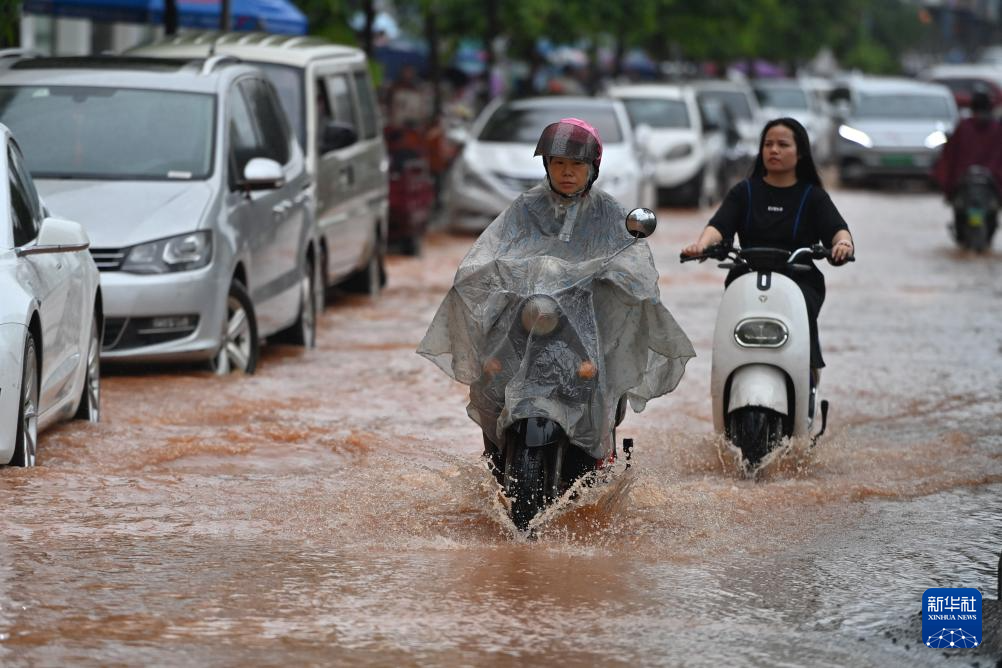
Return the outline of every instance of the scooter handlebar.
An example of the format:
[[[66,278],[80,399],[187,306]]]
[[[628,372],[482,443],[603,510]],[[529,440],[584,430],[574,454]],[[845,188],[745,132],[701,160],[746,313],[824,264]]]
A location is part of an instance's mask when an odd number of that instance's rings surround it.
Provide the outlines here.
[[[684,253],[680,253],[680,262],[683,263],[693,261],[697,261],[702,262],[708,259],[723,260],[727,259],[729,253],[733,250],[732,246],[725,244],[715,244],[705,248],[702,254],[688,255]]]

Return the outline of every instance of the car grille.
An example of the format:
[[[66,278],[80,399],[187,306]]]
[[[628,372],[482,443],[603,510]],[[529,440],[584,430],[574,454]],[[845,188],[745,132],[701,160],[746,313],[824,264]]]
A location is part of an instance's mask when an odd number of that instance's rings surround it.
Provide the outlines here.
[[[128,249],[90,248],[90,252],[99,271],[119,271],[124,261]]]
[[[198,315],[157,318],[106,318],[102,343],[102,351],[124,350],[157,344],[184,338],[190,335],[198,328]],[[172,322],[158,322],[163,320]]]
[[[530,178],[514,176],[495,172],[494,176],[504,184],[508,189],[521,193],[530,189],[540,182],[540,178],[536,177]]]

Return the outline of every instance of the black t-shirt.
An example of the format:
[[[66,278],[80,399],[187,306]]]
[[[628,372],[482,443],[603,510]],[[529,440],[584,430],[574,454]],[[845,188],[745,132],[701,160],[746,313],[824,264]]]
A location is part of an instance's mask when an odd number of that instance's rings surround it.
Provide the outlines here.
[[[760,177],[753,177],[734,186],[727,194],[723,202],[708,224],[717,229],[726,240],[733,240],[736,234],[742,247],[769,247],[786,249],[790,251],[820,243],[830,248],[834,235],[841,230],[849,230],[847,225],[824,189],[802,182],[783,188],[769,185]],[[811,271],[791,274],[791,278],[816,290],[822,299],[825,291],[824,278],[813,262],[805,258],[800,261],[811,265]],[[729,283],[736,275],[728,275]]]

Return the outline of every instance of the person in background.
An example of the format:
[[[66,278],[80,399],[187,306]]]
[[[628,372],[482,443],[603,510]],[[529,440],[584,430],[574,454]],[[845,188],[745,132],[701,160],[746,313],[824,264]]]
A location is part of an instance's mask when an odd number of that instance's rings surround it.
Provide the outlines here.
[[[972,115],[960,121],[944,146],[933,168],[932,176],[954,209],[955,225],[961,225],[966,214],[957,197],[960,184],[972,166],[983,166],[993,175],[997,193],[1002,185],[1002,124],[992,116],[992,99],[986,91],[977,89],[972,93],[971,106]],[[997,226],[997,214],[986,222],[989,229],[989,239]]]

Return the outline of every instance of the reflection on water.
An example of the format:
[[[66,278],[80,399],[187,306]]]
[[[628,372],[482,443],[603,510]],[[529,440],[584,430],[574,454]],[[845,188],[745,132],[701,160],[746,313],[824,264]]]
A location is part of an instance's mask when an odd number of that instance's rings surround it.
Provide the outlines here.
[[[491,479],[479,458],[480,434],[465,414],[465,390],[413,353],[469,240],[429,240],[425,259],[393,259],[390,286],[379,302],[345,297],[323,316],[317,351],[266,347],[258,376],[221,378],[193,370],[111,375],[105,384],[105,422],[62,425],[42,437],[38,470],[0,470],[0,490],[9,501],[0,525],[0,658],[4,665],[390,664],[512,665],[526,660],[573,665],[941,665],[943,656],[900,634],[928,587],[973,586],[992,598],[1002,512],[1002,360],[996,319],[1002,303],[999,257],[968,258],[944,249],[947,210],[934,198],[841,193],[835,199],[854,226],[861,260],[851,268],[829,272],[829,299],[821,316],[827,361],[822,388],[834,405],[829,432],[814,451],[795,441],[753,480],[744,475],[730,450],[712,432],[709,410],[709,347],[723,273],[711,266],[678,268],[677,249],[696,234],[703,220],[672,213],[653,240],[664,298],[698,350],[678,391],[626,419],[620,435],[637,441],[633,466],[542,519],[534,541],[513,536]]]

